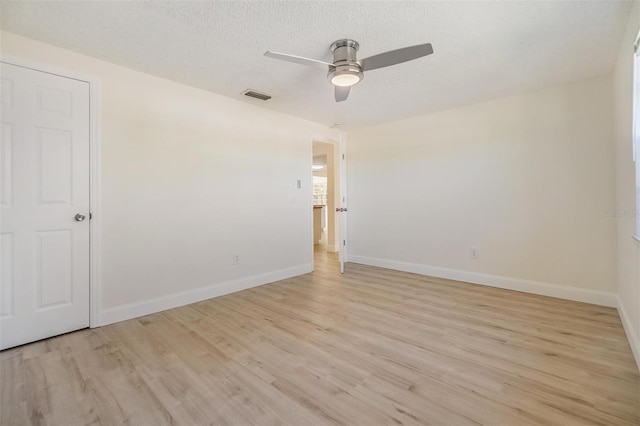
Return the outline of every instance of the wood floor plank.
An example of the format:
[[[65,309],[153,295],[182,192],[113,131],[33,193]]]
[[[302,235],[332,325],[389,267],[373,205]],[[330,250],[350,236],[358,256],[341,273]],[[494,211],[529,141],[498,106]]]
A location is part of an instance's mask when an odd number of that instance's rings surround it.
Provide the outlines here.
[[[0,352],[0,425],[52,424],[57,425],[334,425],[640,425],[640,375],[615,309],[348,263],[345,274],[339,274],[336,254],[317,251],[314,273],[104,327],[72,333]]]

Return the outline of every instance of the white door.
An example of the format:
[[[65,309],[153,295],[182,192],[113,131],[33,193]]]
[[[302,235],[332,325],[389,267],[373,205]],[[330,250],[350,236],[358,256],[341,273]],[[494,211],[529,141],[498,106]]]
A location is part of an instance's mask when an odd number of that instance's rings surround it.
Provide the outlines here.
[[[89,83],[1,62],[0,149],[1,207],[0,216],[0,350],[79,329],[89,327]]]
[[[338,145],[339,149],[339,164],[337,169],[339,172],[339,206],[340,212],[339,214],[340,218],[339,222],[340,230],[339,252],[340,268],[340,272],[344,274],[344,265],[347,260],[347,206],[346,183],[346,169],[345,146],[344,141],[341,136],[341,139]]]

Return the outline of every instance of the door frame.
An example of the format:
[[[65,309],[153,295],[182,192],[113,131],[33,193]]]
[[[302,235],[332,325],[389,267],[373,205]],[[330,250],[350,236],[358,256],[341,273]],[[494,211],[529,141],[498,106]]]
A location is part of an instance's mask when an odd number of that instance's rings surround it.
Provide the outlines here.
[[[344,132],[340,131],[336,131],[336,133],[330,135],[324,134],[314,134],[310,142],[311,154],[311,163],[313,163],[313,142],[320,142],[330,144],[334,146],[334,157],[338,158],[339,162],[334,168],[334,174],[337,172],[340,178],[339,187],[337,188],[341,198],[334,206],[346,209],[347,201],[346,164],[346,136]],[[348,257],[347,253],[348,245],[346,236],[347,232],[347,214],[340,215],[340,238],[344,241],[343,245],[339,245],[340,272],[344,272],[344,263],[348,262]],[[310,204],[311,240],[313,242],[313,190],[309,191]],[[312,270],[315,270],[314,252],[312,243],[310,256],[311,260]],[[313,172],[309,166],[311,176],[310,181],[313,182]],[[337,213],[334,210],[333,214]]]
[[[90,265],[89,286],[90,293],[89,300],[89,327],[94,328],[101,325],[100,309],[101,303],[101,225],[100,140],[100,116],[99,111],[100,101],[100,80],[98,76],[84,74],[68,69],[45,63],[11,55],[0,53],[0,61],[9,64],[37,71],[86,82],[89,84],[89,145],[90,215],[90,243],[89,248],[90,252],[89,261]]]

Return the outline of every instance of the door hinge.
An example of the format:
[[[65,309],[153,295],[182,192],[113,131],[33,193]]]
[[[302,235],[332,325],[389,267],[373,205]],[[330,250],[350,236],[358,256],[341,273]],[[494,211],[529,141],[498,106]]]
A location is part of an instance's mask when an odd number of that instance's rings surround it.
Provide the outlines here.
[[[345,159],[345,155],[343,153],[342,155],[342,159],[344,160]]]
[[[90,211],[89,216],[90,221],[92,218],[92,214]]]
[[[343,240],[343,246],[346,246],[346,240]]]

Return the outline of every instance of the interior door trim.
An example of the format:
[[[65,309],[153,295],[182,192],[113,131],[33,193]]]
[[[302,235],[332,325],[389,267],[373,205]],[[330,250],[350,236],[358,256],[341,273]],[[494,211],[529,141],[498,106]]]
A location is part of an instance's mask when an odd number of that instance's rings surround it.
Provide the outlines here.
[[[90,210],[91,214],[90,225],[90,275],[89,279],[90,291],[89,321],[91,329],[102,325],[100,312],[101,302],[101,208],[100,157],[100,116],[99,112],[100,102],[100,77],[79,73],[75,71],[25,58],[0,53],[0,62],[51,74],[86,82],[89,84],[89,116],[90,172]]]

